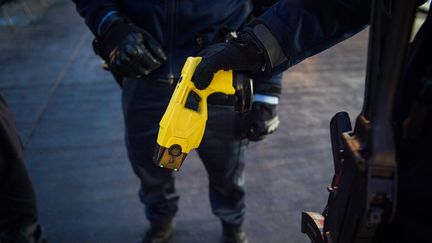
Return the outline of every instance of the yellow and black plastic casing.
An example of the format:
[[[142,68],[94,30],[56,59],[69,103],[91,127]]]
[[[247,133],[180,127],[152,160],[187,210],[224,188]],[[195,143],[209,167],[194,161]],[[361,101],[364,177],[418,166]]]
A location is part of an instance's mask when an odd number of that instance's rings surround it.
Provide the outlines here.
[[[220,92],[229,95],[234,95],[239,84],[233,81],[233,72],[221,70],[217,72],[209,86],[205,89],[201,90],[197,89],[192,81],[192,77],[197,66],[201,62],[201,57],[188,57],[182,70],[180,79],[172,96],[165,113],[159,124],[160,125],[154,157],[154,161],[158,166],[178,171],[186,156],[192,149],[198,148],[204,134],[208,114],[207,103],[207,99],[210,94]],[[247,86],[249,91],[245,92],[252,96],[251,80],[249,85],[240,84],[240,86]],[[247,105],[251,104],[251,97],[247,97]],[[239,101],[245,103],[243,97]]]

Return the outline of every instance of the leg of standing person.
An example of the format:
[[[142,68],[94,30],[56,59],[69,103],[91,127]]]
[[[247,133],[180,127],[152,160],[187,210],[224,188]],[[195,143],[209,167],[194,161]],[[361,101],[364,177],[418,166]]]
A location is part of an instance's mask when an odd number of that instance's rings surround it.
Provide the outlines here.
[[[243,137],[246,133],[241,132],[244,128],[244,114],[235,113],[233,106],[225,105],[209,105],[209,116],[206,129],[203,140],[198,151],[204,163],[209,176],[210,186],[210,198],[212,209],[214,214],[221,219],[226,242],[248,242],[242,227],[245,213],[244,190],[244,154],[249,140]],[[270,78],[259,78],[255,80],[254,85],[258,86],[259,94],[262,97],[278,100],[282,79],[282,75],[276,75]],[[262,119],[265,117],[253,116],[249,119]],[[246,123],[251,124],[259,121],[247,121]],[[265,100],[260,100],[260,102],[265,102]]]
[[[147,233],[143,242],[152,242],[151,239],[160,239],[159,243],[166,239],[170,238],[174,230],[173,219],[178,209],[178,201],[179,197],[175,191],[173,171],[157,167],[153,161],[153,154],[155,147],[160,121],[166,109],[175,86],[163,83],[147,80],[138,80],[126,79],[123,88],[123,107],[126,131],[126,142],[129,158],[135,173],[139,178],[141,182],[141,187],[139,191],[139,196],[145,207],[146,218],[150,221],[151,226]]]
[[[233,106],[217,105],[209,105],[209,116],[204,137],[198,150],[199,155],[203,162],[209,176],[209,193],[212,210],[215,215],[221,220],[223,228],[224,236],[226,242],[247,242],[246,236],[242,228],[245,212],[245,205],[244,198],[245,194],[244,187],[244,152],[247,145],[247,140],[236,137],[236,114]]]
[[[0,95],[0,243],[44,243],[45,239],[40,225],[38,219],[35,195],[32,184],[24,163],[23,148],[19,138],[10,112],[3,98]]]

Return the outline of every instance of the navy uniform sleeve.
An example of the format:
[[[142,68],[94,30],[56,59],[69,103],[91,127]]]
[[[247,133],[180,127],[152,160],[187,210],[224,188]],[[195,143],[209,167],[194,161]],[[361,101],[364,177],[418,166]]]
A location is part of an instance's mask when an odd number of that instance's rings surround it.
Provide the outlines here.
[[[110,12],[119,10],[115,2],[116,1],[108,0],[73,0],[80,15],[84,18],[87,25],[94,34],[97,35],[97,30],[99,23],[103,18],[105,16]]]
[[[353,35],[363,29],[369,22],[371,0],[281,0],[249,25],[248,31],[252,31],[255,36],[260,42],[267,53],[266,58],[266,70],[268,74],[275,74],[283,71],[306,58],[318,53]]]

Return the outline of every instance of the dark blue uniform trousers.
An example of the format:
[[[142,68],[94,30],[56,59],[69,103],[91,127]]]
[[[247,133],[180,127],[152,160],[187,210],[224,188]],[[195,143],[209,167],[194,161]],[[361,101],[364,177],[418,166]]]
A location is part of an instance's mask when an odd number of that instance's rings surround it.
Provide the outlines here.
[[[23,148],[14,124],[11,113],[4,99],[0,96],[0,242],[11,243],[40,243],[45,242],[45,238],[38,220],[35,193],[25,165],[24,158]]]
[[[175,86],[158,82],[138,80],[125,80],[123,88],[123,107],[126,130],[126,143],[129,157],[134,171],[141,181],[139,196],[145,207],[146,216],[151,223],[164,223],[172,220],[178,209],[178,203],[179,197],[175,189],[174,176],[172,171],[155,166],[152,160],[160,121],[166,109]],[[205,134],[198,151],[199,155],[205,166],[209,180],[209,190],[212,212],[224,222],[231,224],[238,225],[243,222],[245,212],[244,193],[244,178],[243,174],[244,164],[244,152],[248,141],[235,137],[235,124],[236,116],[233,106],[221,105],[209,105],[209,115]]]

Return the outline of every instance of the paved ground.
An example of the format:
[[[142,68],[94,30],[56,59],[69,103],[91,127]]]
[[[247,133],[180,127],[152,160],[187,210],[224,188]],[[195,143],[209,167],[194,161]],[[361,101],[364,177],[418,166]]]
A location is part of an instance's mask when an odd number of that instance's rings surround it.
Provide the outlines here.
[[[108,74],[99,69],[100,62],[93,54],[90,47],[91,36],[69,1],[56,1],[47,8],[40,8],[37,1],[28,6],[34,9],[34,18],[30,23],[19,21],[14,31],[0,23],[0,91],[9,102],[25,146],[29,169],[37,191],[41,219],[46,229],[50,242],[105,242],[134,242],[148,225],[143,215],[143,210],[137,198],[138,181],[134,176],[127,160],[123,138],[123,124],[120,106],[120,90]],[[307,238],[300,233],[300,215],[302,210],[322,211],[327,198],[326,187],[331,180],[332,160],[328,130],[329,120],[336,111],[347,110],[354,119],[361,107],[366,50],[367,32],[362,32],[352,39],[306,61],[285,73],[283,95],[278,111],[282,121],[278,132],[261,143],[251,144],[247,156],[246,180],[247,186],[247,216],[246,227],[251,243],[266,243],[307,242]],[[218,242],[221,228],[216,218],[211,214],[208,200],[207,180],[204,170],[195,153],[188,157],[177,177],[177,187],[182,197],[177,222],[176,243]]]

